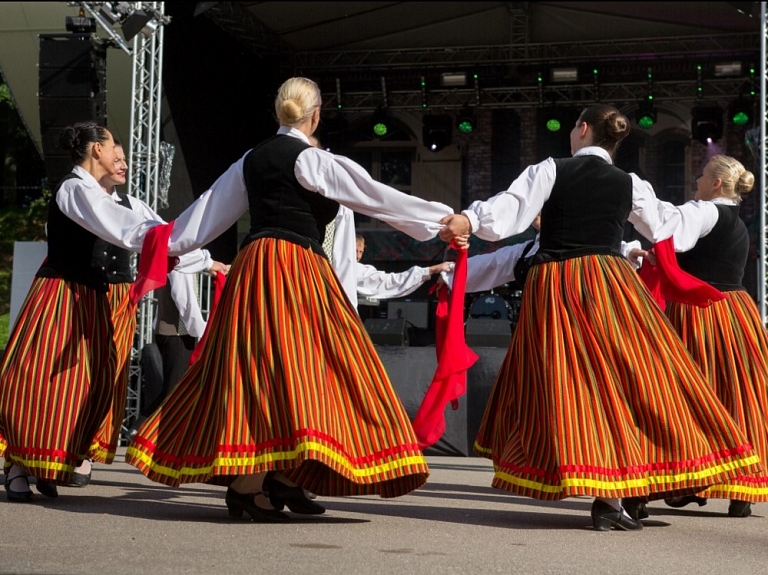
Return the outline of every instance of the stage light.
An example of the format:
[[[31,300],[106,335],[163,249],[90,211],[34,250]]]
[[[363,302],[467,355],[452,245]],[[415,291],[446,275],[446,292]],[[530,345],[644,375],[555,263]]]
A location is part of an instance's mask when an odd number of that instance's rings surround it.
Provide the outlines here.
[[[572,67],[566,68],[551,68],[551,81],[557,83],[574,82],[578,82],[578,68]]]
[[[753,106],[752,102],[744,98],[739,98],[731,103],[729,106],[728,115],[728,120],[736,126],[746,126],[751,124],[753,119]]]
[[[65,26],[67,31],[72,33],[85,34],[96,33],[96,23],[94,19],[80,15],[82,16],[75,17],[67,16],[65,20]]]
[[[701,107],[697,106],[691,110],[691,132],[693,139],[697,140],[706,145],[714,142],[721,138],[723,133],[723,110],[718,106]]]
[[[558,132],[561,128],[561,122],[557,118],[551,117],[546,122],[546,127],[548,131],[553,132]]]
[[[466,106],[456,117],[456,126],[459,132],[466,134],[471,134],[474,130],[476,126],[475,114]]]
[[[466,72],[449,72],[447,73],[442,73],[440,79],[440,83],[442,87],[462,87],[467,85],[467,76]]]
[[[423,118],[423,126],[422,137],[424,146],[432,152],[438,152],[443,149],[451,143],[452,133],[452,118],[447,115],[425,115]]]
[[[378,138],[383,138],[390,132],[390,128],[387,115],[385,110],[379,107],[374,114],[372,124],[372,131],[374,136]]]
[[[726,62],[716,63],[715,66],[714,73],[715,77],[736,77],[741,76],[742,72],[742,63],[738,61],[733,62]]]
[[[639,105],[636,115],[636,120],[639,127],[646,130],[651,128],[656,123],[657,117],[657,113],[651,100],[643,100]]]

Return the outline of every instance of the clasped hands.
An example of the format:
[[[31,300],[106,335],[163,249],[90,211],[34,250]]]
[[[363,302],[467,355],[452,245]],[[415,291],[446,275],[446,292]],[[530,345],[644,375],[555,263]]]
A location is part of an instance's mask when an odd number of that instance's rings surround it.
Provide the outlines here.
[[[464,214],[452,214],[441,219],[439,223],[444,226],[439,233],[439,237],[444,241],[448,243],[452,241],[457,245],[463,249],[468,249],[469,245],[469,237],[471,233],[471,225],[469,220]]]

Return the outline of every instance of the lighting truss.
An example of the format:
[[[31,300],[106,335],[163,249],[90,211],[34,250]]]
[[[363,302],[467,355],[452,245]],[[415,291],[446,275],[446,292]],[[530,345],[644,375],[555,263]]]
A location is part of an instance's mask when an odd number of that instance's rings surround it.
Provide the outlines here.
[[[597,86],[593,83],[587,83],[547,87],[547,99],[563,105],[589,105],[599,101],[618,104],[636,102],[638,93],[643,93],[647,86],[646,80],[636,82],[602,83]],[[738,93],[745,80],[736,78],[715,78],[704,81],[703,95],[697,95],[697,79],[654,82],[654,101],[674,101],[691,104],[704,100],[728,100]],[[485,108],[530,108],[541,104],[539,86],[534,86],[479,89],[479,105]],[[429,91],[429,108],[460,109],[465,107],[468,101],[475,101],[475,88],[458,89],[434,89]],[[343,92],[343,107],[345,111],[364,111],[377,109],[382,95],[379,91]],[[388,109],[412,110],[423,109],[421,88],[416,86],[411,90],[388,91]],[[335,92],[324,92],[322,96],[324,108],[337,109],[339,95]]]
[[[767,135],[766,124],[768,120],[768,83],[767,78],[768,72],[766,64],[768,57],[768,16],[766,12],[766,2],[761,2],[761,59],[760,68],[761,72],[760,95],[760,134],[759,139],[760,143],[759,152],[761,177],[759,183],[761,188],[759,192],[760,204],[760,229],[758,279],[757,283],[758,289],[758,304],[764,326],[768,326],[766,295],[768,288],[766,284],[768,276],[767,260],[768,246],[768,231],[766,230],[768,203],[766,199],[766,179],[768,175],[768,160],[766,156],[768,148],[766,140]]]

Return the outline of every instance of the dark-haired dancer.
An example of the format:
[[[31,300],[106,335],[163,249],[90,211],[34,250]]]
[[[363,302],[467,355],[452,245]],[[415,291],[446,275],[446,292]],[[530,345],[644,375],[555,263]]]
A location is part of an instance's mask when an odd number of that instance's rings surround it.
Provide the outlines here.
[[[16,322],[0,365],[0,452],[6,460],[6,492],[9,501],[26,502],[33,500],[27,476],[35,476],[38,491],[51,498],[58,495],[56,485],[67,485],[76,466],[85,459],[99,428],[114,402],[118,355],[109,296],[109,275],[115,262],[108,242],[136,251],[141,249],[141,239],[146,230],[163,223],[121,206],[98,182],[116,174],[122,168],[115,142],[109,130],[94,123],[86,122],[73,125],[62,132],[59,148],[70,151],[74,167],[62,180],[50,201],[47,224],[48,254],[37,273]]]
[[[478,454],[493,459],[496,470],[492,486],[547,501],[576,496],[595,496],[591,514],[595,529],[639,530],[643,525],[623,510],[620,499],[690,493],[759,470],[759,461],[741,430],[726,411],[630,263],[619,253],[620,243],[633,202],[633,182],[630,176],[612,165],[612,155],[629,130],[629,121],[613,106],[596,105],[584,110],[570,134],[573,159],[549,159],[528,168],[506,191],[444,220],[443,240],[472,231],[489,242],[524,231],[541,210],[540,247],[527,277],[517,328],[491,394],[475,447]]]
[[[709,160],[698,180],[694,199],[680,206],[658,200],[647,183],[638,181],[639,197],[630,219],[641,233],[652,241],[660,241],[672,236],[680,268],[722,291],[726,297],[706,307],[671,301],[667,302],[666,313],[722,403],[726,407],[764,463],[768,460],[768,336],[755,303],[741,284],[749,252],[748,231],[739,216],[739,206],[743,195],[751,192],[755,176],[734,158],[717,154]],[[751,515],[751,503],[768,501],[768,475],[764,469],[758,474],[739,477],[712,487],[701,496],[730,499],[729,515],[737,518]],[[705,499],[691,495],[665,499],[670,506],[679,507],[694,502],[704,505]]]

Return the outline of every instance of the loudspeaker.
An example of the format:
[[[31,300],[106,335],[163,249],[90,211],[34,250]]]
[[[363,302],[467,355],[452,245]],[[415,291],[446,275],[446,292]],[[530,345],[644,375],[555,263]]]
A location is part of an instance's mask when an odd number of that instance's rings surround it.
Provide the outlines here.
[[[90,121],[106,127],[106,46],[89,34],[50,34],[40,36],[39,75],[39,102],[41,135],[44,162],[49,185],[54,189],[61,178],[71,170],[72,164],[69,153],[58,148],[59,136],[64,128],[76,123]]]
[[[406,320],[402,319],[369,318],[365,320],[364,326],[374,344],[386,346],[409,346],[409,341]]]
[[[467,319],[465,326],[465,339],[467,344],[471,347],[501,347],[506,348],[509,346],[511,338],[511,328],[510,323],[507,318],[498,319],[470,318]]]

